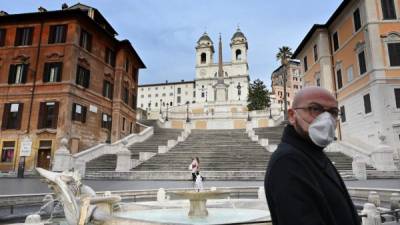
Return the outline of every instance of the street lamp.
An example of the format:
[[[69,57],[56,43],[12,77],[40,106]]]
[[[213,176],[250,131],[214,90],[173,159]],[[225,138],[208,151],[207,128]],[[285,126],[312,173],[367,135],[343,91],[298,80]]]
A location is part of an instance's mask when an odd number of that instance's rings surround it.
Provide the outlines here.
[[[186,102],[187,108],[186,112],[187,110],[187,116],[186,121],[187,123],[190,122],[189,113],[189,101]]]
[[[269,111],[270,113],[269,118],[272,119],[272,116],[271,107],[269,107]]]
[[[237,86],[238,92],[239,101],[240,101],[241,91],[242,86],[240,85],[240,81]]]
[[[160,112],[159,112],[161,116],[162,114],[162,99],[160,99]]]
[[[166,117],[166,119],[164,120],[168,121],[168,110],[169,104],[167,103]]]

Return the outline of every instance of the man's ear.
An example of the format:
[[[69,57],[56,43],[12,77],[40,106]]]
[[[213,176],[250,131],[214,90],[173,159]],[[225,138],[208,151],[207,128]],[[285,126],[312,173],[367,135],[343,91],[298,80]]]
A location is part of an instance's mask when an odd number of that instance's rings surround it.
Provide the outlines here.
[[[294,110],[290,108],[289,110],[288,108],[288,120],[291,125],[294,125],[295,123],[295,112]]]

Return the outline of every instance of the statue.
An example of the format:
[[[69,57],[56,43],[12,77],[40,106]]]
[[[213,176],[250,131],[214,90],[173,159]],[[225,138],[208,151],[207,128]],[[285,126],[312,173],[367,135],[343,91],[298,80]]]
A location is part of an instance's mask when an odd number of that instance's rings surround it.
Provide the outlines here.
[[[90,222],[103,222],[111,218],[112,214],[112,206],[113,204],[121,201],[121,197],[115,195],[97,196],[94,190],[88,186],[82,184],[80,176],[78,172],[65,172],[59,173],[53,172],[40,168],[35,168],[41,176],[45,178],[45,181],[53,191],[57,199],[62,202],[66,220],[69,225],[82,225],[87,224]]]

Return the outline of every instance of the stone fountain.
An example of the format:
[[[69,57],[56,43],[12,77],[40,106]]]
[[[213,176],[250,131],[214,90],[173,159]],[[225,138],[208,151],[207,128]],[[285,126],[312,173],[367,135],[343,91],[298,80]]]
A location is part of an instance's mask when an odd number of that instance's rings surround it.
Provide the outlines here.
[[[103,224],[104,225],[119,225],[138,224],[142,225],[157,224],[199,224],[204,225],[213,224],[243,222],[256,220],[262,218],[268,218],[269,214],[266,209],[225,207],[232,204],[231,200],[222,199],[230,193],[214,190],[204,192],[201,180],[196,183],[196,188],[192,191],[185,191],[169,193],[185,200],[170,200],[166,198],[164,189],[158,194],[158,198],[163,201],[136,203],[129,203],[122,206],[122,210],[114,210],[115,206],[121,201],[121,197],[116,195],[106,194],[101,196],[97,195],[92,188],[81,183],[81,180],[78,172],[64,172],[60,173],[48,171],[44,169],[37,168],[38,173],[43,177],[45,181],[54,192],[54,199],[62,203],[65,216],[65,220],[68,225]],[[39,215],[31,215],[27,217],[26,224],[45,224],[49,223],[54,224],[53,221],[41,221]],[[215,207],[207,209],[207,199],[213,199],[220,202],[216,204],[225,206],[216,208]],[[189,213],[187,213],[187,198],[190,206]],[[250,201],[257,201],[256,206],[261,201],[253,200]]]

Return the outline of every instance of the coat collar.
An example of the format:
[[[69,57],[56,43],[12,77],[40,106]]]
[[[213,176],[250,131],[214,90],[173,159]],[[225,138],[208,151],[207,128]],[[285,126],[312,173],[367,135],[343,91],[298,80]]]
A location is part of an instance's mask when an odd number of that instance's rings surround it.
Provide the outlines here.
[[[346,191],[342,180],[341,179],[339,174],[334,167],[330,160],[323,151],[324,148],[322,148],[316,145],[310,140],[305,139],[300,136],[297,132],[292,125],[289,124],[285,127],[282,138],[282,142],[286,143],[294,147],[294,149],[298,150],[302,152],[316,164],[321,170],[331,181],[337,185],[337,187],[343,191]],[[330,166],[334,168],[334,173],[328,171]]]

